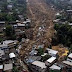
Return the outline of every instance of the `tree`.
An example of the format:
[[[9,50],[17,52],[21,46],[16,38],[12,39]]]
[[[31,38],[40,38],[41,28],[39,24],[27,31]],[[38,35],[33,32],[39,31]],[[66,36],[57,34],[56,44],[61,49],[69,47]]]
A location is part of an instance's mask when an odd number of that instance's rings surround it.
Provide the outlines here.
[[[72,45],[71,43],[69,50],[71,53],[72,51]]]
[[[12,72],[19,72],[19,70],[15,67],[14,66]]]
[[[54,27],[57,32],[57,36],[56,34],[58,41],[58,43],[60,43],[66,46],[69,46],[69,48],[72,43],[72,27],[70,25],[66,24],[63,25],[61,24],[62,25],[56,24]]]
[[[44,54],[44,49],[43,48],[39,48],[38,51],[38,55],[40,55]]]
[[[45,61],[51,57],[50,55],[46,55],[42,57],[42,60]]]
[[[11,25],[7,25],[5,31],[5,35],[11,39],[15,39],[15,32],[12,26]]]

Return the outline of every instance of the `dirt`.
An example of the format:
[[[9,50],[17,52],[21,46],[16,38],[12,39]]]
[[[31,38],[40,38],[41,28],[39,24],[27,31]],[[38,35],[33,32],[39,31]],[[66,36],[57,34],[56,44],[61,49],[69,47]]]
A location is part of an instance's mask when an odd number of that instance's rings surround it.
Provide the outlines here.
[[[43,36],[46,38],[51,38],[54,32],[53,26],[53,22],[51,21],[53,21],[55,17],[54,14],[55,16],[55,12],[56,11],[52,10],[51,6],[49,6],[43,1],[45,0],[29,0],[28,3],[28,16],[32,21],[34,25],[33,31],[34,31],[33,35],[34,33],[34,39],[37,40],[37,38],[36,38],[39,26],[43,26],[41,25],[45,26],[45,34]],[[38,37],[38,39],[39,39],[39,38]]]
[[[59,62],[60,61],[64,60],[67,55],[68,55],[69,51],[67,47],[64,47],[60,45],[56,45],[58,46],[52,46],[52,49],[58,51],[59,58]]]
[[[53,27],[54,25],[52,21],[55,19],[55,12],[56,14],[55,10],[52,9],[51,6],[46,4],[44,0],[28,0],[27,7],[27,15],[30,20],[31,18],[32,23],[31,24],[33,28],[29,29],[29,34],[31,30],[32,32],[33,30],[33,36],[32,40],[29,41],[28,45],[24,44],[26,45],[24,48],[24,45],[22,51],[21,49],[21,54],[24,55],[27,53],[25,52],[29,52],[32,48],[33,45],[36,44],[34,45],[44,44],[46,48],[47,47],[48,47],[49,44],[50,46],[52,39],[51,39],[53,36],[55,31]],[[45,27],[41,30],[43,31],[39,31],[39,27],[43,27],[41,26]],[[39,32],[39,34],[41,35],[37,36]],[[28,49],[30,50],[27,50]]]

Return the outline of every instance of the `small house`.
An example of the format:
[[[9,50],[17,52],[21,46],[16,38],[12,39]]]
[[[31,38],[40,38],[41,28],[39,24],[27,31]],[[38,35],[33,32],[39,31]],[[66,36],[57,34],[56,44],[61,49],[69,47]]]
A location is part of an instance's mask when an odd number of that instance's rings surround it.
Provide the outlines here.
[[[12,10],[13,6],[13,4],[12,6],[11,4],[7,6],[7,8],[8,10]]]
[[[72,62],[68,61],[63,61],[63,63],[65,66],[67,70],[65,71],[69,72],[72,72]]]
[[[6,40],[4,41],[3,42],[3,46],[5,44],[6,45],[10,48],[14,47],[16,43],[14,42],[16,41],[10,40]]]
[[[66,12],[70,15],[72,15],[72,10],[66,10]]]
[[[10,53],[9,56],[11,58],[15,58],[16,57],[14,53]]]
[[[71,52],[68,56],[67,61],[68,61],[72,62],[72,54]]]
[[[2,56],[5,54],[3,50],[0,50],[0,59],[2,59]]]
[[[47,67],[44,62],[36,61],[34,61],[31,65],[30,67],[33,72],[46,72]]]
[[[32,62],[41,60],[41,56],[28,56],[30,57],[26,58],[26,63],[32,63]]]
[[[49,72],[61,72],[61,67],[60,67],[56,65],[51,65],[53,66],[49,67]]]
[[[4,64],[4,71],[10,71],[11,72],[13,68],[13,64],[11,63],[9,64]]]
[[[34,50],[33,50],[28,54],[33,55],[37,55],[38,51]]]
[[[58,51],[51,49],[48,48],[45,50],[49,53],[48,54],[55,57],[58,56]]]
[[[0,65],[0,72],[3,72],[3,65]]]
[[[45,62],[46,66],[50,66],[54,64],[56,61],[57,60],[56,57],[52,57],[50,58]]]

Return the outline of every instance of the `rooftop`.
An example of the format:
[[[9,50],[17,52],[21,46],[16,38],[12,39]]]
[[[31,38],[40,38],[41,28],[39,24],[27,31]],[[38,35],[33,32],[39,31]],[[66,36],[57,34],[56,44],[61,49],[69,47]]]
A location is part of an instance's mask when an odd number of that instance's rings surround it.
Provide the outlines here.
[[[47,62],[51,63],[56,60],[56,57],[52,57],[48,59]]]
[[[55,55],[59,52],[58,51],[51,49],[47,48],[46,50],[48,50],[48,53],[52,54],[56,54]]]
[[[68,12],[71,11],[72,13],[72,10],[67,10]]]
[[[53,65],[49,68],[53,70],[55,69],[56,70],[60,70],[62,68],[56,65]]]
[[[0,65],[0,69],[3,69],[3,65]]]
[[[15,43],[14,42],[13,40],[6,40],[2,42],[4,43],[2,44],[6,44],[6,45],[11,43]]]
[[[29,56],[27,60],[27,62],[30,62],[31,63],[35,61],[41,60],[41,56]]]
[[[5,44],[0,44],[0,48],[6,48],[8,46]]]
[[[43,55],[40,56],[46,56],[48,54],[46,53],[43,54]]]
[[[46,68],[45,63],[38,61],[34,61],[32,64],[42,68],[42,69],[45,68]]]
[[[0,56],[4,55],[4,51],[2,50],[0,50]]]
[[[7,6],[12,8],[12,5],[9,5]]]
[[[72,26],[72,23],[70,23],[68,24]]]
[[[15,56],[15,54],[14,53],[10,53],[9,56],[10,58],[14,58]]]
[[[3,23],[1,24],[5,24],[5,21],[0,21],[0,24]]]
[[[72,53],[67,56],[70,58],[72,58]]]
[[[72,66],[72,62],[68,61],[63,61],[63,63],[67,65]]]
[[[17,23],[18,26],[25,26],[25,24]]]
[[[4,71],[13,69],[13,64],[4,64]]]
[[[61,13],[56,13],[57,16],[61,15],[59,14]]]
[[[30,52],[30,55],[36,55],[38,52],[39,51],[33,50]]]

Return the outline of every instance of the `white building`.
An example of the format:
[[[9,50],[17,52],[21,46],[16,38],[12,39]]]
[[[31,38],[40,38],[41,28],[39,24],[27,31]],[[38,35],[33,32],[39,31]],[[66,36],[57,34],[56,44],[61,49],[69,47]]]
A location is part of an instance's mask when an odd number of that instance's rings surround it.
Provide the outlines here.
[[[45,64],[45,63],[38,61],[34,61],[31,65],[32,70],[35,72],[45,72],[47,67]]]
[[[7,8],[10,10],[12,10],[13,6],[12,5],[8,5]]]
[[[14,47],[17,43],[15,39],[15,41],[11,40],[7,40],[3,41],[3,44],[0,44],[0,48],[1,50],[8,49]]]
[[[56,65],[51,65],[53,66],[49,67],[50,70],[53,70],[60,71],[61,69],[62,68]]]
[[[13,68],[13,64],[9,63],[11,64],[4,64],[4,71],[12,70]]]
[[[60,16],[60,13],[57,13],[54,15],[59,16]]]
[[[68,56],[67,61],[68,61],[72,62],[72,54],[71,52]]]
[[[1,50],[9,48],[8,47],[8,45],[2,44],[0,44],[0,48]]]
[[[3,50],[0,50],[0,60],[4,54],[5,54]]]
[[[15,58],[16,57],[14,53],[10,53],[9,56],[11,58]]]
[[[63,61],[64,64],[72,67],[72,62],[68,61]]]
[[[46,50],[47,50],[49,55],[56,57],[58,55],[58,51],[47,48]]]
[[[11,0],[7,0],[8,3],[12,1]]]
[[[49,66],[53,65],[56,61],[56,57],[52,57],[48,59],[45,63],[48,67]]]
[[[3,68],[3,65],[0,65],[0,72],[2,72]]]

